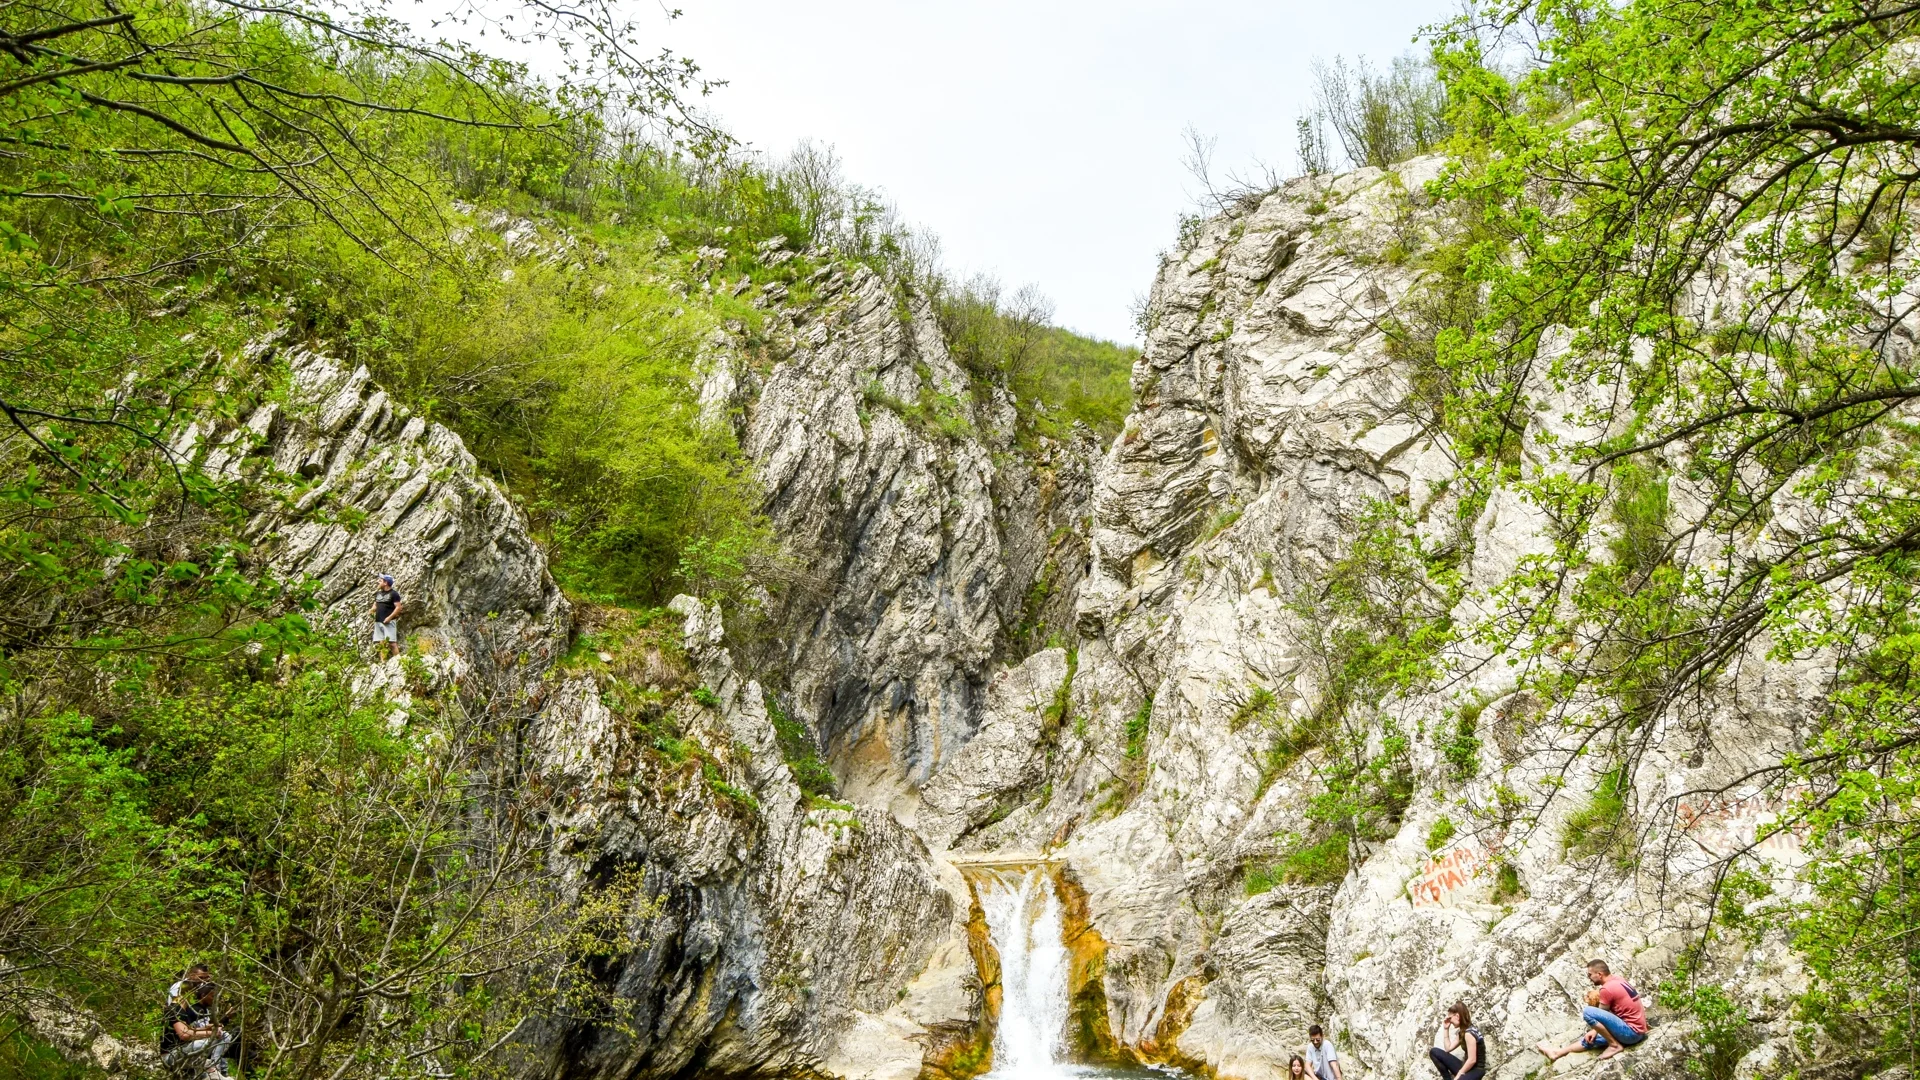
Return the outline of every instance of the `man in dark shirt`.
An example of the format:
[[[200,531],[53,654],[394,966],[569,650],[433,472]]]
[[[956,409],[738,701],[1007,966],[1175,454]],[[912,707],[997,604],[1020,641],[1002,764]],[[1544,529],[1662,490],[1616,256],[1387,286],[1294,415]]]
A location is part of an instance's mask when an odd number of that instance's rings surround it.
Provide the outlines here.
[[[373,637],[375,643],[386,642],[389,646],[389,658],[400,654],[401,649],[398,636],[398,618],[404,606],[404,596],[397,590],[392,575],[380,574],[376,576],[376,588],[373,599],[372,612],[375,622]]]
[[[214,1005],[217,999],[217,986],[209,981],[184,984],[183,991],[176,997],[169,1000],[164,1012],[160,1048],[163,1065],[176,1075],[221,1080],[226,1076],[223,1060],[234,1039],[233,1034],[220,1027],[213,1019]]]

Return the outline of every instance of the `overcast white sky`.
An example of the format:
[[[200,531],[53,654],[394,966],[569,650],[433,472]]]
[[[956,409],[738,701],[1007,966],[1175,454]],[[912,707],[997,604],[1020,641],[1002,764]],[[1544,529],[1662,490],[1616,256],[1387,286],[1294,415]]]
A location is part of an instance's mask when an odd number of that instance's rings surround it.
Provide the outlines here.
[[[685,10],[680,20],[660,22],[661,42],[726,82],[707,106],[734,135],[773,155],[805,138],[835,148],[851,181],[882,190],[908,220],[935,232],[951,270],[990,272],[1011,287],[1034,282],[1057,303],[1056,322],[1079,331],[1122,341],[1134,339],[1128,305],[1149,288],[1157,260],[1198,187],[1182,167],[1182,132],[1188,125],[1217,137],[1216,174],[1245,167],[1257,156],[1289,174],[1294,168],[1294,120],[1310,100],[1309,63],[1315,57],[1366,55],[1379,63],[1411,49],[1416,30],[1449,14],[1450,0],[1351,0],[1343,5],[1284,0],[964,0],[667,0]]]

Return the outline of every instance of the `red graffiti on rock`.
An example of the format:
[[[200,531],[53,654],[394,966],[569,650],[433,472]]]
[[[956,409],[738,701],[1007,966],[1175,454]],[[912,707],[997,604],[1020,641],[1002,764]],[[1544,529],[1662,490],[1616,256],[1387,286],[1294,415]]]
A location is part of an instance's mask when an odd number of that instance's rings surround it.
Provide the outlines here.
[[[1782,857],[1798,854],[1804,841],[1805,827],[1798,823],[1785,828],[1778,827],[1780,814],[1801,791],[1788,791],[1775,795],[1763,793],[1740,797],[1717,795],[1681,800],[1676,807],[1676,818],[1680,831],[1707,852],[1719,858],[1749,851],[1766,856]]]
[[[1422,872],[1408,888],[1414,908],[1441,905],[1450,900],[1456,891],[1466,886],[1479,875],[1486,864],[1486,857],[1475,847],[1463,844],[1427,860]]]

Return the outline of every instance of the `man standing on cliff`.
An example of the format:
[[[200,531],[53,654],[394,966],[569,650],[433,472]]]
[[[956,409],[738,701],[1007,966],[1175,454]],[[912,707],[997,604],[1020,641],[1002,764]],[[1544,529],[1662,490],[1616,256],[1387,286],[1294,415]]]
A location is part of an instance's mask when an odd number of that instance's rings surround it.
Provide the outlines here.
[[[375,621],[373,640],[377,645],[383,641],[389,645],[388,657],[399,656],[398,619],[404,605],[404,597],[395,586],[394,578],[387,574],[378,574],[376,578],[376,589],[373,597],[372,612]]]
[[[1321,1080],[1343,1080],[1341,1065],[1334,1046],[1325,1036],[1321,1025],[1315,1024],[1308,1028],[1310,1043],[1307,1049],[1307,1063],[1314,1076]]]
[[[1635,992],[1620,977],[1612,975],[1606,961],[1595,959],[1587,967],[1588,979],[1596,986],[1599,1003],[1583,1007],[1582,1017],[1591,1026],[1578,1042],[1565,1047],[1554,1047],[1544,1040],[1535,1047],[1551,1062],[1574,1052],[1604,1048],[1598,1060],[1606,1060],[1645,1040],[1648,1030],[1644,1009]]]

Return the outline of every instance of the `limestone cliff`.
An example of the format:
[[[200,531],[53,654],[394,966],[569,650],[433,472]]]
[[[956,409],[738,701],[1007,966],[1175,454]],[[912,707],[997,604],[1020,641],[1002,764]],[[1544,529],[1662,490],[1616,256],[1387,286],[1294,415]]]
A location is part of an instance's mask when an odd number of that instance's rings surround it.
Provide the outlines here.
[[[1442,689],[1385,703],[1370,745],[1394,732],[1410,739],[1404,797],[1336,885],[1248,885],[1302,831],[1325,751],[1276,754],[1275,740],[1319,713],[1328,684],[1311,598],[1362,534],[1372,507],[1400,506],[1427,541],[1465,549],[1468,592],[1499,583],[1546,535],[1547,524],[1511,493],[1499,492],[1461,534],[1449,447],[1425,420],[1412,369],[1388,345],[1391,321],[1416,294],[1418,274],[1395,254],[1436,238],[1421,187],[1440,165],[1429,159],[1337,177],[1303,179],[1206,220],[1164,259],[1148,312],[1153,327],[1134,375],[1135,411],[1094,472],[1089,569],[1078,600],[1078,650],[1037,654],[999,677],[980,733],[926,784],[922,825],[931,845],[1010,858],[1047,853],[1072,865],[1108,946],[1105,995],[1115,1039],[1127,1053],[1237,1077],[1282,1076],[1310,1021],[1325,1022],[1359,1075],[1420,1077],[1443,1011],[1456,998],[1471,1003],[1497,1067],[1530,1073],[1544,1064],[1532,1043],[1575,1032],[1586,958],[1604,956],[1642,985],[1655,985],[1704,919],[1701,866],[1751,840],[1772,809],[1762,802],[1693,807],[1676,827],[1643,832],[1630,859],[1570,856],[1560,837],[1574,798],[1551,801],[1544,819],[1523,828],[1502,815],[1503,798],[1597,787],[1596,765],[1570,755],[1497,661],[1461,650],[1442,659],[1455,674]],[[1712,723],[1663,731],[1632,779],[1647,804],[1727,782],[1797,746],[1823,686],[1821,670],[1754,662],[1714,703]],[[1743,1071],[1793,1058],[1783,1001],[1804,976],[1777,940],[1723,954],[1758,1018]],[[1614,1067],[1636,1076],[1683,1076],[1690,1029],[1672,1020]],[[1542,391],[1534,403],[1538,426],[1568,425],[1584,403]],[[1442,749],[1458,729],[1479,741],[1471,775],[1461,777]],[[1789,865],[1798,855],[1786,835],[1771,844]],[[1433,832],[1442,815],[1458,832]]]
[[[1166,258],[1154,285],[1132,413],[1112,446],[1017,440],[1013,402],[954,363],[927,299],[862,267],[827,260],[800,300],[772,299],[755,340],[716,340],[701,398],[736,424],[789,559],[754,609],[725,613],[681,597],[682,640],[566,657],[573,617],[514,508],[448,431],[395,408],[362,372],[291,349],[292,391],[231,431],[187,431],[226,447],[215,469],[266,458],[293,481],[251,527],[276,569],[316,579],[323,619],[349,624],[376,569],[399,576],[413,630],[455,671],[505,676],[538,711],[526,729],[526,778],[556,796],[549,822],[555,870],[580,886],[637,873],[647,899],[627,926],[631,950],[596,971],[622,1004],[617,1018],[550,1018],[522,1032],[521,1071],[552,1078],[720,1076],[968,1077],[984,1069],[998,1002],[995,962],[962,866],[1047,859],[1071,896],[1075,1021],[1084,1053],[1251,1080],[1281,1075],[1311,1021],[1330,1026],[1354,1076],[1420,1077],[1442,1009],[1457,998],[1472,1004],[1499,1068],[1536,1071],[1535,1039],[1571,1032],[1585,958],[1603,955],[1651,987],[1703,917],[1697,874],[1710,856],[1751,840],[1770,807],[1741,801],[1692,807],[1680,828],[1642,833],[1632,859],[1573,858],[1559,839],[1567,799],[1527,828],[1502,817],[1505,799],[1600,781],[1554,742],[1559,732],[1486,656],[1455,650],[1442,687],[1384,702],[1364,742],[1406,737],[1403,791],[1332,881],[1276,884],[1268,870],[1298,840],[1327,765],[1325,748],[1276,742],[1320,712],[1329,683],[1312,598],[1365,534],[1377,506],[1398,506],[1427,542],[1458,545],[1470,597],[1540,546],[1546,525],[1508,491],[1461,526],[1452,458],[1387,332],[1421,285],[1403,255],[1441,227],[1419,192],[1439,163],[1296,181],[1199,223]],[[1825,672],[1754,662],[1712,707],[1714,725],[1675,725],[1636,766],[1635,797],[1654,801],[1721,783],[1797,745]],[[1781,1001],[1804,977],[1777,940],[1722,953],[1758,1016],[1744,1073],[1796,1059]],[[785,766],[770,710],[785,710],[818,737],[847,801],[804,799]],[[1691,1031],[1670,1021],[1613,1069],[1647,1077],[1682,1076]],[[1534,407],[1540,432],[1572,424],[1581,402],[1542,392]],[[1478,747],[1465,769],[1443,744],[1464,734]],[[1798,858],[1788,836],[1770,854]]]
[[[819,733],[847,795],[913,818],[918,789],[974,734],[994,664],[1010,658],[1021,623],[1066,622],[1084,564],[1077,526],[1090,480],[1091,438],[1020,452],[1014,445],[1014,408],[1004,391],[977,385],[949,355],[928,299],[863,267],[828,265],[817,274],[808,302],[773,306],[762,351],[722,353],[703,397],[730,399],[739,408],[741,442],[758,466],[767,514],[798,564],[786,587],[769,599],[772,646],[755,652],[754,665],[779,678],[787,706]]]
[[[1503,791],[1540,792],[1565,755],[1486,656],[1443,657],[1465,674],[1424,695],[1387,702],[1377,721],[1409,737],[1404,795],[1336,882],[1300,885],[1256,881],[1297,839],[1326,763],[1324,749],[1275,754],[1278,734],[1318,714],[1328,684],[1310,598],[1353,548],[1378,505],[1401,506],[1426,540],[1466,551],[1467,592],[1501,581],[1544,529],[1509,492],[1461,529],[1449,449],[1428,423],[1411,368],[1389,346],[1388,329],[1420,287],[1403,254],[1441,227],[1419,193],[1438,161],[1297,182],[1200,223],[1164,261],[1148,310],[1152,329],[1134,375],[1135,409],[1111,447],[1015,445],[1010,403],[952,362],[925,299],[862,268],[828,267],[803,303],[774,303],[762,346],[718,348],[703,398],[730,405],[795,568],[723,659],[718,639],[693,651],[724,705],[687,722],[717,746],[766,747],[768,699],[814,729],[857,811],[800,810],[763,751],[721,761],[764,808],[714,834],[717,804],[671,808],[599,795],[561,830],[571,844],[643,866],[691,900],[657,925],[679,953],[636,955],[621,975],[651,1033],[638,1040],[574,1033],[551,1060],[555,1076],[814,1071],[844,1076],[966,1075],[985,1067],[997,993],[958,863],[1058,860],[1097,952],[1074,960],[1088,981],[1074,1001],[1104,1058],[1162,1062],[1248,1080],[1282,1074],[1309,1021],[1329,1024],[1357,1075],[1419,1076],[1442,1010],[1458,997],[1473,1004],[1500,1068],[1536,1069],[1533,1041],[1573,1030],[1585,958],[1606,955],[1638,982],[1655,984],[1701,917],[1685,845],[1710,853],[1751,834],[1765,807],[1701,807],[1690,835],[1646,834],[1633,861],[1570,858],[1559,837],[1568,799],[1530,828],[1509,828],[1498,813]],[[1722,781],[1793,745],[1820,672],[1755,665],[1726,698],[1741,735],[1706,747],[1678,734],[1638,767],[1647,800]],[[584,687],[543,735],[568,786],[593,793],[649,773],[601,729]],[[1772,1027],[1754,1031],[1749,1069],[1791,1051],[1777,1000],[1802,977],[1777,941],[1724,957]],[[808,894],[769,885],[820,858],[822,815],[856,817],[868,835],[821,887],[870,907],[872,927],[832,921]],[[1671,1021],[1616,1068],[1648,1076],[1680,1075],[1690,1030]],[[1026,654],[1015,629],[1036,617],[1034,597],[1071,644]],[[1467,777],[1443,750],[1462,723],[1481,748]],[[1578,403],[1541,396],[1538,424],[1565,425]],[[696,640],[718,622],[688,606]],[[1589,791],[1599,778],[1576,770],[1564,782]],[[1441,816],[1457,831],[1429,851]],[[821,954],[820,934],[853,946]],[[784,979],[819,988],[795,998]]]

